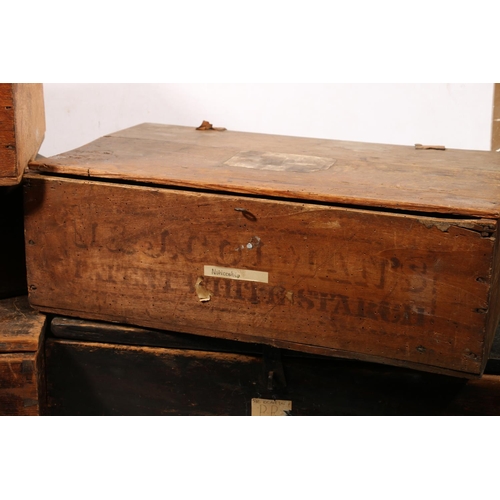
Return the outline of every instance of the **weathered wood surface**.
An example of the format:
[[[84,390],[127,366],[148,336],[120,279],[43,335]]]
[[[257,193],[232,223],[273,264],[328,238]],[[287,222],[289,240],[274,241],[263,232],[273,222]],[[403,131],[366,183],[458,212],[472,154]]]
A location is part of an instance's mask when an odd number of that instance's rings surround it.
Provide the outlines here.
[[[26,297],[17,297],[0,301],[0,415],[38,415],[44,399],[44,363],[43,340],[45,332],[45,317],[32,309],[29,305]]]
[[[263,355],[266,346],[261,344],[241,342],[169,331],[150,329],[121,324],[83,320],[75,318],[56,316],[51,319],[50,328],[52,336],[59,339],[84,341],[88,342],[150,347],[158,347],[170,349],[181,349],[236,353],[241,354]],[[500,326],[495,333],[495,337],[484,373],[491,375],[500,375]],[[287,355],[292,355],[294,351],[289,351]],[[296,352],[297,357],[302,355]]]
[[[492,129],[492,138],[491,147],[494,152],[500,152],[500,83],[495,83],[494,88],[493,118]]]
[[[81,340],[85,341],[149,347],[160,347],[174,349],[186,349],[247,354],[262,354],[264,346],[260,344],[254,344],[201,336],[190,334],[188,335],[176,332],[160,330],[148,329],[127,325],[103,322],[97,322],[72,318],[56,316],[51,321],[50,329],[53,337],[69,340]]]
[[[45,132],[45,119],[43,89],[43,84],[7,83],[0,83],[0,186],[18,184],[29,161],[34,159],[42,143]]]
[[[334,203],[426,212],[497,218],[500,214],[500,156],[487,152],[452,150],[441,151],[415,150],[414,146],[396,146],[233,132],[198,131],[194,128],[151,124],[143,124],[105,137],[73,151],[31,163],[31,169],[47,172],[78,175],[87,177],[139,181],[164,185],[196,188]]]
[[[284,350],[272,360],[261,354],[241,354],[120,345],[66,340],[50,338],[46,343],[47,371],[47,413],[53,415],[249,415],[252,398],[276,399],[292,401],[292,415],[500,415],[500,377],[487,375],[481,379],[468,381],[452,377],[366,363],[315,356],[308,356]],[[270,386],[269,368],[282,375]]]
[[[500,375],[500,327],[496,333],[491,349],[488,362],[485,369],[485,373],[489,374]]]
[[[27,295],[25,252],[24,233],[23,200],[23,192],[21,186],[14,187],[0,187],[0,299],[12,296]]]
[[[68,316],[117,322],[250,342],[259,342],[320,354],[328,354],[464,375],[480,375],[485,365],[498,320],[498,310],[488,302],[497,278],[496,220],[460,219],[378,212],[336,207],[60,178],[31,174],[26,185],[26,236],[30,303],[41,310]],[[206,266],[268,272],[268,283],[204,276]],[[195,287],[200,279],[211,300],[201,303]]]

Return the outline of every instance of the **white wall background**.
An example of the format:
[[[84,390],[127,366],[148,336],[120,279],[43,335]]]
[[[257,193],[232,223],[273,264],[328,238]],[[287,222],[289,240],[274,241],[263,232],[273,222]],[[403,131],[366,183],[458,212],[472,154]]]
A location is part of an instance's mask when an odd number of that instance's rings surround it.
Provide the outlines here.
[[[39,154],[49,156],[75,148],[106,134],[144,122],[197,126],[204,120],[232,130],[393,144],[412,145],[416,143],[444,145],[448,148],[490,150],[493,95],[493,84],[332,84],[180,84],[53,84],[44,84],[47,132]]]

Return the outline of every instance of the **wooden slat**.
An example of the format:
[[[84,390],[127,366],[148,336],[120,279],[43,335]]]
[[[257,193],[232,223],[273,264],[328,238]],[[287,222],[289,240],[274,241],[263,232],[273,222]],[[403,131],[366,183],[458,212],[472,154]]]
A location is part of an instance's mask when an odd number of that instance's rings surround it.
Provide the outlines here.
[[[494,90],[494,102],[493,113],[492,136],[492,150],[495,152],[500,152],[500,83],[495,83]]]
[[[415,149],[413,145],[408,147],[233,132],[198,131],[194,128],[151,124],[143,124],[100,139],[73,151],[31,163],[31,169],[47,172],[98,178],[115,179],[185,187],[333,203],[468,216],[495,217],[500,216],[500,156],[487,152],[452,150],[440,151]],[[291,171],[263,170],[259,168],[286,168],[291,166]],[[245,164],[251,168],[240,167]]]
[[[263,346],[259,344],[251,344],[216,338],[182,334],[176,332],[148,329],[133,326],[91,321],[58,316],[51,320],[51,332],[54,337],[70,340],[79,340],[106,343],[114,343],[124,345],[130,345],[168,348],[173,349],[183,349],[225,352],[258,354],[262,352]]]
[[[29,161],[35,158],[45,135],[45,119],[43,89],[42,84],[7,83],[0,83],[0,186],[18,184]]]
[[[26,187],[26,219],[28,278],[31,304],[43,311],[83,318],[111,321],[251,342],[260,342],[300,350],[412,366],[424,369],[478,375],[483,368],[496,326],[489,303],[494,263],[496,223],[490,220],[444,219],[294,203],[39,176],[32,174]],[[203,275],[206,265],[268,272],[268,283],[254,283]],[[202,303],[197,294],[196,284],[201,276],[212,300]]]

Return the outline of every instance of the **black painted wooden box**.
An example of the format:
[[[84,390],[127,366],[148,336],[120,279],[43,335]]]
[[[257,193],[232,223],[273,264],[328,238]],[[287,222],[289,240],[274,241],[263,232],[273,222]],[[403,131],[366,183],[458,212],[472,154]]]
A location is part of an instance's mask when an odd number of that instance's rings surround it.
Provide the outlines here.
[[[52,320],[51,333],[45,344],[47,405],[45,412],[52,415],[249,415],[253,414],[276,415],[500,415],[500,377],[489,373],[477,381],[357,361],[306,354],[254,344],[111,324],[57,317]],[[498,355],[486,371],[498,373]]]

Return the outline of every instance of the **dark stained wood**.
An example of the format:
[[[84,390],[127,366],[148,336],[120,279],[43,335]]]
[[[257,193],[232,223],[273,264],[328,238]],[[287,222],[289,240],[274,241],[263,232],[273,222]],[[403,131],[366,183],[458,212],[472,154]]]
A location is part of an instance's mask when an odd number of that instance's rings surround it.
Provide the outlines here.
[[[152,124],[143,124],[105,137],[72,151],[30,164],[32,170],[89,177],[148,182],[156,184],[279,197],[341,204],[358,205],[425,212],[496,218],[500,215],[500,156],[487,152],[452,150],[441,151],[415,150],[414,145],[396,146],[233,132],[196,131],[195,128]],[[254,168],[235,166],[243,153],[248,160],[249,152],[253,154],[254,162],[245,164]],[[323,160],[328,168],[311,171],[311,167],[317,167],[318,159]],[[283,169],[277,172],[268,168]]]
[[[236,354],[84,342],[49,338],[46,343],[47,371],[47,413],[53,415],[249,415],[252,398],[292,400],[292,415],[500,415],[500,377],[487,375],[481,379],[468,381],[458,378],[372,364],[283,351],[280,356],[266,360],[265,354]],[[273,361],[281,364],[282,378],[269,387],[269,366]]]
[[[329,206],[59,178],[29,174],[26,189],[26,236],[30,303],[40,310],[68,316],[108,321],[272,345],[316,353],[355,358],[462,375],[478,375],[483,371],[498,320],[498,310],[489,307],[490,289],[497,276],[496,220],[458,219],[370,211]],[[204,265],[269,272],[268,283],[241,281],[204,275]],[[200,302],[195,285],[201,277],[212,298],[207,302]]]
[[[81,340],[93,342],[114,343],[124,345],[159,347],[174,349],[184,349],[223,352],[260,354],[263,352],[263,346],[259,344],[252,344],[216,338],[193,335],[188,335],[176,332],[148,329],[133,326],[91,321],[57,316],[51,320],[51,332],[54,337],[70,340]]]
[[[45,402],[44,358],[43,341],[45,333],[45,317],[32,309],[29,305],[26,297],[17,297],[0,301],[0,415],[38,415]]]
[[[18,184],[29,161],[35,158],[45,135],[45,120],[43,90],[43,84],[21,83],[0,83],[0,186]]]
[[[0,299],[12,296],[27,295],[25,254],[24,241],[23,200],[23,192],[21,186],[14,187],[0,187]]]
[[[238,354],[159,349],[149,347],[121,346],[48,339],[46,346],[47,368],[47,406],[49,414],[66,415],[233,415],[250,405],[252,383],[261,377],[261,365],[258,357]]]
[[[485,369],[485,373],[495,375],[500,375],[500,327],[496,333],[491,349],[488,361]]]

